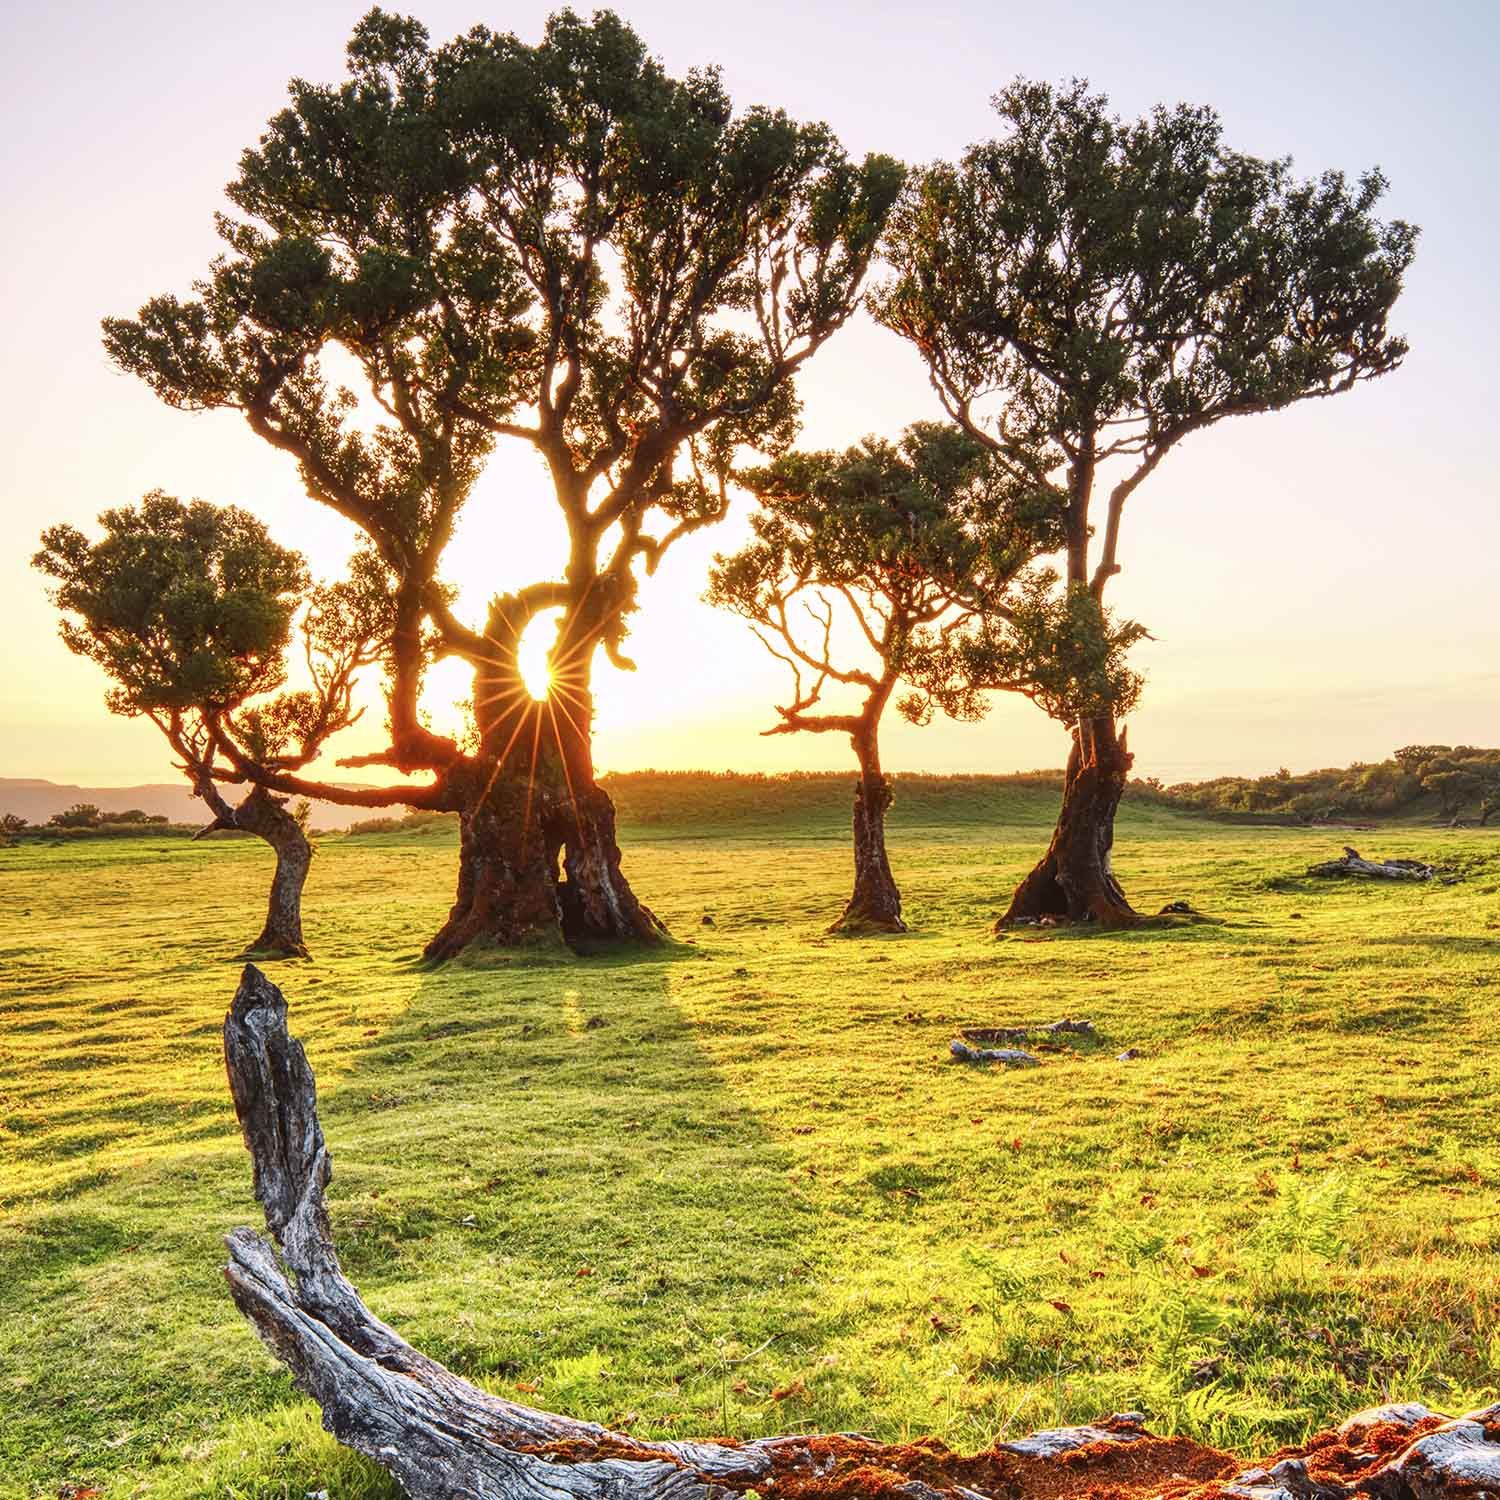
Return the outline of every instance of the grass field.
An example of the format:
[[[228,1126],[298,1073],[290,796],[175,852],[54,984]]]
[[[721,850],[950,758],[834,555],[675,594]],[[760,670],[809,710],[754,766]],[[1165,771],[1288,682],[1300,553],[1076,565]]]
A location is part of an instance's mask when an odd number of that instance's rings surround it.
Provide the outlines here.
[[[1356,837],[1364,852],[1437,858],[1463,871],[1459,884],[1381,888],[1301,881],[1307,863],[1338,853],[1338,832],[1230,828],[1138,808],[1122,819],[1116,867],[1142,910],[1185,896],[1215,921],[1120,935],[988,933],[992,915],[1045,836],[1052,799],[1022,788],[946,816],[940,797],[898,807],[891,842],[914,933],[853,941],[823,934],[848,890],[847,834],[836,819],[767,805],[716,835],[702,810],[625,829],[631,879],[683,942],[661,954],[567,962],[499,958],[424,970],[417,954],[449,903],[454,849],[449,833],[325,839],[306,896],[312,962],[273,966],[317,1074],[336,1173],[330,1199],[344,1265],[374,1310],[425,1351],[494,1389],[651,1436],[855,1428],[888,1439],[933,1431],[959,1447],[1124,1406],[1148,1410],[1155,1426],[1250,1450],[1294,1438],[1347,1410],[1390,1396],[1452,1409],[1493,1398],[1500,1379],[1500,1141],[1496,1135],[1500,834],[1404,828]],[[224,1080],[218,1032],[269,875],[258,845],[140,840],[0,850],[0,1495],[348,1497],[392,1494],[380,1473],[339,1450],[230,1305],[219,1274],[222,1233],[259,1219]],[[1027,1071],[968,1068],[947,1057],[954,1027],[1090,1015],[1100,1032]]]

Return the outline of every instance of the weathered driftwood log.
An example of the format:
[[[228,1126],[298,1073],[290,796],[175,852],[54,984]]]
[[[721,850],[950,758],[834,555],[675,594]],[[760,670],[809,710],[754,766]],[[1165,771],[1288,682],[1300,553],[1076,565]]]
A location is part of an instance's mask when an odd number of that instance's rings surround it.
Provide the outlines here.
[[[280,1251],[248,1228],[231,1233],[226,1277],[235,1303],[303,1390],[321,1405],[324,1424],[340,1441],[386,1468],[415,1500],[721,1500],[753,1490],[763,1497],[898,1497],[909,1500],[1032,1500],[1061,1495],[1144,1498],[1169,1486],[1175,1500],[1215,1500],[1230,1494],[1261,1500],[1352,1500],[1355,1494],[1401,1500],[1486,1495],[1500,1482],[1500,1405],[1455,1422],[1412,1407],[1362,1415],[1336,1443],[1268,1460],[1265,1469],[1252,1469],[1185,1439],[1151,1436],[1136,1412],[1117,1415],[1094,1425],[1048,1431],[963,1458],[931,1440],[893,1447],[850,1435],[781,1437],[754,1441],[646,1442],[588,1423],[518,1405],[474,1387],[415,1350],[369,1312],[340,1269],[323,1200],[332,1166],[316,1111],[314,1078],[301,1045],[288,1035],[283,995],[253,965],[246,968],[223,1029],[226,1061],[235,1106],[253,1162],[255,1192]],[[1349,1466],[1334,1485],[1322,1482],[1337,1444]]]
[[[950,1054],[957,1060],[970,1063],[1001,1063],[1010,1066],[1034,1066],[1039,1064],[1040,1058],[1015,1045],[1024,1042],[1033,1035],[1053,1036],[1069,1034],[1093,1037],[1097,1034],[1091,1020],[1065,1018],[1052,1022],[1034,1022],[1002,1027],[974,1027],[962,1029],[949,1045]]]
[[[1317,864],[1309,868],[1308,875],[1326,877],[1350,877],[1413,881],[1432,880],[1438,873],[1436,867],[1419,861],[1401,859],[1382,861],[1365,860],[1355,849],[1345,846],[1342,858]]]

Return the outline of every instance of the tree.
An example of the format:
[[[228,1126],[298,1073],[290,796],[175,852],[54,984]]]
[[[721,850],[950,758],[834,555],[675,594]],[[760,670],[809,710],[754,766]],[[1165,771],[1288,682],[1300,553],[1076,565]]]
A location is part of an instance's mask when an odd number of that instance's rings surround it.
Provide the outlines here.
[[[50,596],[64,613],[60,632],[69,649],[99,664],[114,683],[105,700],[113,713],[149,719],[164,735],[214,820],[203,832],[235,828],[265,839],[277,856],[266,921],[250,950],[305,957],[300,901],[312,849],[285,799],[256,782],[236,807],[223,798],[220,783],[244,783],[248,778],[219,754],[224,742],[250,746],[258,764],[282,772],[314,760],[329,738],[359,718],[351,697],[358,671],[377,659],[388,627],[383,589],[357,582],[372,571],[369,561],[355,563],[353,581],[312,589],[303,557],[273,541],[260,521],[243,510],[182,501],[156,491],[136,506],[107,510],[98,519],[104,535],[94,543],[76,528],[61,524],[45,531],[33,565],[58,581]],[[298,612],[311,687],[285,693],[286,657]]]
[[[419,23],[374,10],[354,30],[347,83],[330,88],[299,82],[228,190],[243,218],[220,220],[226,249],[192,299],[156,297],[133,319],[106,322],[107,350],[173,406],[240,410],[256,433],[297,460],[308,494],[358,525],[386,570],[396,622],[389,661],[390,746],[371,760],[430,778],[359,793],[275,772],[228,738],[219,747],[248,778],[279,791],[371,806],[401,804],[458,811],[462,833],[457,901],[427,953],[444,957],[475,941],[655,939],[662,930],[622,875],[611,801],[595,779],[591,748],[592,670],[600,649],[618,666],[639,580],[678,538],[723,517],[728,473],[742,447],[778,452],[796,429],[795,373],[850,316],[902,170],[885,157],[851,164],[827,129],[759,108],[735,115],[715,70],[671,78],[616,15],[554,14],[536,46],[480,27],[436,49]],[[494,599],[481,630],[458,619],[440,576],[445,548],[495,442],[520,443],[543,460],[569,542],[556,574]],[[461,657],[474,670],[474,750],[424,726],[418,705],[426,665],[438,655]],[[547,610],[560,616],[545,700],[527,693],[516,657],[522,632]],[[331,384],[322,360],[334,345],[351,358],[382,420],[368,423],[353,393]],[[495,541],[536,519],[526,498],[507,495],[491,520]]]
[[[854,891],[834,930],[904,930],[900,895],[890,869],[885,842],[885,816],[895,797],[880,760],[879,731],[884,711],[903,679],[910,690],[897,707],[912,722],[926,722],[937,707],[962,720],[980,716],[983,698],[957,678],[950,638],[967,620],[1000,612],[1015,577],[1038,553],[1057,546],[1056,512],[1049,496],[1015,480],[986,450],[960,428],[931,422],[910,427],[897,445],[873,437],[844,452],[797,453],[738,476],[762,504],[751,520],[756,539],[732,557],[717,556],[706,597],[748,619],[758,639],[793,672],[794,695],[769,733],[847,733],[860,767],[853,812]],[[830,683],[863,693],[852,713],[819,708]],[[834,643],[836,606],[852,633],[853,656],[874,656],[874,666],[853,665]]]
[[[1021,479],[1050,487],[1065,515],[1066,541],[1059,620],[1106,634],[1105,591],[1120,568],[1121,525],[1127,502],[1178,443],[1217,422],[1347,391],[1398,366],[1408,346],[1386,328],[1417,238],[1412,226],[1373,217],[1385,180],[1375,171],[1352,183],[1338,172],[1298,181],[1286,161],[1264,161],[1229,150],[1213,110],[1181,106],[1123,122],[1081,81],[1062,89],[1020,79],[994,99],[1005,133],[918,174],[893,215],[886,248],[896,272],[873,303],[881,321],[916,344],[947,412]],[[1073,736],[1063,807],[1050,849],[1017,891],[1003,921],[1054,914],[1115,925],[1137,918],[1109,871],[1113,818],[1132,761],[1119,724],[1125,703],[1087,693],[1055,701]]]

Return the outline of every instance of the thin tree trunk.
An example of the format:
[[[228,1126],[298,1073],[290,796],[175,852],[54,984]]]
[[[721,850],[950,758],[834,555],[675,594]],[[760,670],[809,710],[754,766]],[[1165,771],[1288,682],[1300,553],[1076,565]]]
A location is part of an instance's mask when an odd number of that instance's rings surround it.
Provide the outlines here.
[[[207,777],[198,787],[199,795],[215,813],[215,822],[201,833],[222,829],[236,829],[254,834],[271,846],[276,858],[265,922],[258,938],[244,950],[248,953],[305,958],[309,956],[302,932],[301,899],[312,857],[312,847],[294,817],[285,810],[286,799],[258,786],[236,807],[231,807]]]
[[[891,784],[881,770],[877,746],[872,735],[852,736],[861,766],[861,775],[855,789],[853,813],[854,890],[842,915],[830,930],[843,932],[876,931],[903,932],[907,930],[901,914],[901,898],[889,865],[885,837],[885,816],[894,799]]]
[[[1048,917],[1115,928],[1132,926],[1140,920],[1112,873],[1110,857],[1113,841],[1114,821],[1133,760],[1126,746],[1126,736],[1108,716],[1079,721],[1066,772],[1062,806],[1047,853],[1020,884],[996,929]]]

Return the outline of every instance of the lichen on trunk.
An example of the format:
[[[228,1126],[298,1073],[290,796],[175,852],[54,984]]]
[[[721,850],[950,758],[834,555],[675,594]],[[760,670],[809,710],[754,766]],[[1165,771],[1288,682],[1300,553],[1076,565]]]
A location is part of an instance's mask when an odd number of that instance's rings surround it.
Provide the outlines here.
[[[996,923],[997,930],[1047,917],[1114,928],[1130,927],[1141,921],[1112,872],[1110,856],[1114,833],[1114,821],[1133,760],[1127,746],[1125,732],[1109,717],[1084,718],[1075,726],[1058,819],[1046,854],[1018,886],[1004,915]]]

